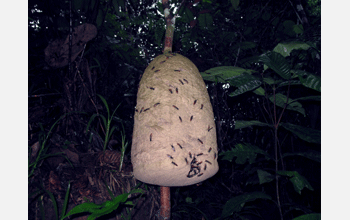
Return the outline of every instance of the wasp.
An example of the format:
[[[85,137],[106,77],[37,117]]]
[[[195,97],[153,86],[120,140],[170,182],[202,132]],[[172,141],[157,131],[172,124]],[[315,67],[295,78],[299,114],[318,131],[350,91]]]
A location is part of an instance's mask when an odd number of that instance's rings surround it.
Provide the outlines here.
[[[149,89],[154,90],[156,89],[152,87],[148,87],[150,88]]]
[[[148,108],[144,110],[144,112],[148,111],[150,108]]]
[[[179,72],[182,70],[175,70],[173,71]]]
[[[172,164],[174,164],[175,166],[179,166],[174,162],[172,160]]]
[[[178,93],[178,88],[176,88],[176,93]]]
[[[199,109],[203,109],[203,104],[201,104],[201,108]]]
[[[204,173],[200,173],[199,175],[198,173],[198,177],[202,176],[203,174]]]
[[[208,153],[210,153],[212,149],[211,146],[208,151]]]
[[[150,141],[152,141],[152,132],[150,135]]]
[[[193,114],[190,118],[190,120],[191,122],[193,118]]]
[[[203,141],[198,138],[198,140],[202,145],[203,143]]]
[[[173,145],[171,145],[172,148],[175,153],[175,149]]]
[[[186,79],[182,79],[187,83],[188,85],[188,81]]]
[[[178,142],[177,144],[180,148],[181,150],[182,148],[182,147]]]
[[[170,93],[172,94],[173,93],[171,88],[170,90],[169,88]]]
[[[156,67],[154,65],[151,70],[152,70]]]
[[[212,129],[214,128],[209,126],[211,125],[208,125],[208,132]]]
[[[212,165],[212,163],[210,161],[206,160],[204,161]]]
[[[207,166],[205,163],[204,168],[205,171],[207,167]]]
[[[188,161],[186,157],[185,160],[185,161],[188,166]]]
[[[192,164],[196,164],[197,161],[194,155],[192,162],[191,160],[191,167],[192,165],[195,166]]]
[[[179,115],[180,122],[182,122],[182,119]]]
[[[161,61],[160,64],[164,63],[165,62],[167,61],[165,60],[163,61]]]
[[[175,109],[179,110],[179,108],[174,105],[173,106]]]
[[[184,85],[184,84],[180,78],[179,80],[182,85]]]
[[[155,70],[154,72],[159,72],[161,70],[157,69],[159,70]]]
[[[154,103],[154,107],[155,107],[160,104],[159,102],[155,104]]]
[[[144,108],[143,106],[140,111],[141,114]]]
[[[167,155],[170,159],[174,159],[173,158],[171,155],[167,154]]]
[[[197,155],[197,157],[203,155],[203,153],[201,153]]]
[[[200,168],[195,166],[191,166],[191,168],[188,174],[187,175],[188,178],[190,178],[198,174],[199,172],[200,174]]]
[[[197,101],[198,100],[194,100],[193,106],[194,105],[195,105]]]

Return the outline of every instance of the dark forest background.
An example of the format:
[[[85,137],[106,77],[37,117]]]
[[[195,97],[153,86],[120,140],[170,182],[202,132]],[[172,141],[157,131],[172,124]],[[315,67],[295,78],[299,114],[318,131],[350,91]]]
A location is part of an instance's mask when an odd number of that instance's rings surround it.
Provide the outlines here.
[[[172,50],[185,56],[198,67],[207,85],[214,111],[217,129],[220,170],[214,177],[198,185],[171,189],[172,195],[172,219],[320,219],[321,202],[321,4],[318,0],[244,1],[198,0],[170,1],[172,10],[177,16]],[[159,187],[143,184],[133,179],[130,158],[131,139],[138,84],[143,72],[151,60],[162,52],[165,30],[165,24],[161,2],[142,0],[73,0],[69,1],[41,0],[28,0],[28,196],[29,219],[60,219],[74,207],[84,202],[89,202],[96,205],[111,201],[118,205],[111,211],[103,212],[99,219],[156,219],[159,208]],[[124,194],[133,195],[129,199],[116,202],[115,198]],[[90,209],[83,214],[74,217],[83,219],[94,210]]]

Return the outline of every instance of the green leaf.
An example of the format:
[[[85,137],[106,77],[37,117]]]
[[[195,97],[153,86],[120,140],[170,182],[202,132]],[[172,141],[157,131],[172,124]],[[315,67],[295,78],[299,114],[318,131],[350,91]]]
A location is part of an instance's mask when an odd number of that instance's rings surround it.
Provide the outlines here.
[[[287,86],[291,85],[289,86],[296,85],[301,85],[303,84],[299,81],[301,80],[287,80],[289,81],[285,81],[278,84],[277,88],[284,87],[282,86]]]
[[[43,188],[44,190],[49,196],[53,204],[56,216],[56,219],[59,219],[58,208],[56,200],[53,195],[50,191]]]
[[[183,15],[182,18],[184,21],[184,22],[189,23],[193,20],[194,20],[194,18],[193,14],[189,8],[187,7],[185,7],[184,13],[184,17]]]
[[[292,51],[300,49],[305,50],[309,49],[310,46],[307,44],[302,42],[292,41],[294,42],[280,43],[272,50],[275,52],[279,53],[284,57],[289,56]]]
[[[304,188],[307,188],[313,191],[314,190],[310,184],[307,180],[306,178],[301,175],[296,171],[279,171],[276,173],[282,176],[286,176],[291,177],[289,180],[293,185],[294,189],[297,193],[301,194],[301,190]]]
[[[225,83],[229,80],[239,76],[244,73],[252,74],[252,73],[256,71],[249,69],[244,69],[239,67],[229,66],[222,66],[218,67],[215,67],[205,71],[201,73],[202,76],[204,80],[210,81],[214,82],[217,81],[221,83]]]
[[[303,25],[302,24],[296,25],[298,24],[294,25],[293,26],[293,31],[297,34],[302,34],[304,31]]]
[[[272,127],[272,126],[266,123],[265,123],[258,121],[253,120],[251,121],[246,121],[239,120],[235,121],[235,129],[240,129],[252,126],[267,126]]]
[[[305,117],[305,110],[302,106],[302,104],[290,98],[288,100],[288,105],[287,103],[286,109],[287,109],[291,110],[296,111],[304,115]],[[284,95],[280,93],[277,93],[274,98],[274,96],[270,96],[269,99],[273,104],[275,100],[274,99],[276,99],[276,105],[282,108],[284,108],[285,104],[287,101],[287,97]]]
[[[232,7],[236,10],[238,9],[239,3],[241,1],[237,0],[231,0]]]
[[[321,220],[321,214],[319,213],[313,213],[311,214],[306,214],[292,219],[294,220]]]
[[[251,49],[255,48],[257,45],[255,42],[245,41],[243,42],[241,42],[239,46],[240,46],[240,49],[244,50]]]
[[[96,20],[97,27],[99,27],[103,24],[104,14],[104,13],[102,9],[99,9],[98,14]]]
[[[65,197],[63,206],[61,216],[62,217],[66,214],[66,210],[68,205],[68,203],[70,192],[70,185],[71,187],[70,181],[69,181]]]
[[[302,152],[292,153],[287,153],[283,154],[283,157],[294,156],[301,156],[317,162],[321,163],[321,153],[316,151],[310,151],[306,152]]]
[[[226,218],[230,216],[234,213],[240,212],[244,206],[247,202],[253,201],[257,199],[263,199],[272,200],[272,198],[268,195],[262,192],[250,192],[252,193],[248,193],[234,197],[227,201],[223,208],[222,215],[221,213],[220,219],[222,219]]]
[[[259,61],[264,63],[264,64],[270,68],[283,78],[286,79],[290,79],[291,75],[290,69],[291,69],[290,65],[284,57],[280,54],[276,52],[272,51],[273,52],[268,52],[261,55],[260,54]]]
[[[295,35],[295,33],[293,29],[293,28],[295,24],[294,21],[290,20],[285,20],[283,23],[284,28],[283,32],[288,35],[292,37],[296,36]]]
[[[303,85],[308,88],[314,89],[315,90],[321,92],[321,79],[320,77],[302,70],[292,70],[291,72],[297,75],[298,76],[301,83]]]
[[[94,114],[90,117],[90,121],[89,119],[86,129],[85,133],[86,132],[88,132],[90,125],[96,116],[98,116],[98,114],[94,113],[96,114]]]
[[[265,96],[265,91],[260,85],[260,87],[254,90],[253,93],[254,93],[261,96]]]
[[[108,129],[107,125],[107,121],[105,117],[106,116],[101,115],[100,113],[99,115],[101,118],[103,122],[104,128],[107,129]]]
[[[210,13],[202,13],[204,14],[199,14],[198,19],[200,27],[204,28],[205,27],[211,27],[213,24],[213,19]]]
[[[293,100],[295,101],[301,101],[299,100],[304,101],[321,101],[321,96],[305,96],[307,97],[303,97],[295,99]]]
[[[129,195],[135,193],[141,193],[144,191],[141,189],[135,189],[133,190],[132,190],[128,193],[121,194],[116,197],[111,201],[107,201],[101,204],[96,204],[89,202],[84,203],[76,206],[65,216],[63,217],[67,217],[74,214],[82,213],[87,212],[92,213],[88,218],[89,220],[93,220],[98,217],[111,213],[112,211],[117,209],[121,203],[125,203]]]
[[[266,152],[255,146],[247,143],[245,144],[238,144],[234,146],[236,147],[228,151],[221,153],[220,156],[223,156],[221,160],[227,160],[231,162],[232,162],[233,158],[237,157],[235,161],[238,164],[243,164],[248,160],[250,164],[254,163],[257,155],[258,154],[266,155],[264,156],[269,159],[270,157]]]
[[[275,176],[266,171],[258,169],[257,171],[259,180],[259,183],[262,184],[270,182],[274,180],[275,180]]]
[[[244,73],[240,75],[229,81],[230,85],[233,86],[237,87],[237,89],[233,92],[228,95],[231,97],[233,97],[255,89],[259,87],[262,83],[259,79],[254,76],[250,75],[246,73]]]
[[[289,131],[293,133],[303,140],[308,142],[311,143],[315,143],[320,144],[321,142],[321,131],[314,129],[288,123],[280,123],[280,125]]]
[[[108,115],[108,119],[109,119],[110,113],[108,104],[106,100],[105,101],[105,97],[104,99],[101,95],[97,94],[97,96],[101,99],[107,110]]]
[[[264,77],[263,79],[264,83],[268,84],[269,85],[273,85],[279,83],[277,82],[280,82],[275,79],[271,77]]]

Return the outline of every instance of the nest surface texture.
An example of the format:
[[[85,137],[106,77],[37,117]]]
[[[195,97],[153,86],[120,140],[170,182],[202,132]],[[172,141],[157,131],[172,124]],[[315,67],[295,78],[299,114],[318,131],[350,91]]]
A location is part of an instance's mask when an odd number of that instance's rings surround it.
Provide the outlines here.
[[[206,86],[197,68],[190,60],[183,56],[175,53],[157,56],[146,69],[140,82],[137,97],[137,103],[135,111],[131,158],[133,166],[133,172],[136,179],[146,183],[163,186],[182,186],[195,184],[213,176],[218,171],[217,154],[216,130],[213,112]]]

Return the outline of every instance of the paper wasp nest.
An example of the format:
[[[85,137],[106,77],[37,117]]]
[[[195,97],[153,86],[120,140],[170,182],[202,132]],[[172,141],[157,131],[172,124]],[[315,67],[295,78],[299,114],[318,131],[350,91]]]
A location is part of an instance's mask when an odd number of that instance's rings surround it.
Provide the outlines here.
[[[143,182],[163,186],[182,186],[195,184],[213,176],[219,169],[217,161],[218,155],[216,137],[216,130],[213,112],[206,86],[196,66],[187,58],[178,54],[170,53],[166,55],[160,55],[153,60],[146,69],[140,82],[137,97],[137,103],[135,111],[131,158],[133,166],[133,171],[135,178]]]

